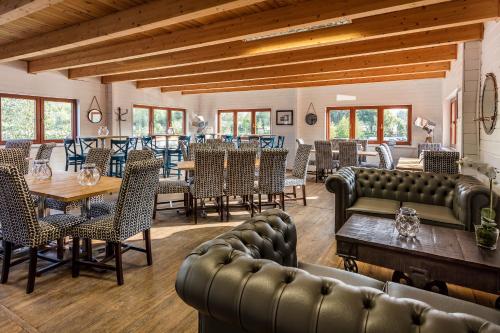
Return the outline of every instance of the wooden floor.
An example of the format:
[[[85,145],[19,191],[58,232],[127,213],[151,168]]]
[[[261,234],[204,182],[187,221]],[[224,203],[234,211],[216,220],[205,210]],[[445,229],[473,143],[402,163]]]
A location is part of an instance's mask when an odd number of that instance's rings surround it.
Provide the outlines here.
[[[229,222],[220,222],[215,214],[209,213],[208,218],[200,218],[198,225],[173,211],[159,212],[152,231],[154,259],[154,266],[147,267],[145,254],[129,251],[124,255],[125,285],[117,287],[114,272],[96,272],[83,269],[80,278],[72,279],[69,267],[62,267],[37,279],[34,293],[26,296],[27,263],[13,268],[7,285],[0,285],[0,332],[59,332],[63,331],[114,332],[197,332],[197,316],[194,310],[185,305],[176,295],[174,285],[177,270],[182,260],[193,248],[242,222],[250,216],[245,212],[235,212]],[[315,184],[313,176],[308,186],[308,206],[304,207],[300,202],[287,202],[287,212],[293,216],[298,229],[298,260],[336,267],[340,267],[342,262],[335,254],[335,243],[333,230],[334,204],[333,195],[325,190],[324,184]],[[493,307],[494,296],[450,285],[450,295]],[[360,263],[360,272],[382,280],[390,279],[392,271]]]

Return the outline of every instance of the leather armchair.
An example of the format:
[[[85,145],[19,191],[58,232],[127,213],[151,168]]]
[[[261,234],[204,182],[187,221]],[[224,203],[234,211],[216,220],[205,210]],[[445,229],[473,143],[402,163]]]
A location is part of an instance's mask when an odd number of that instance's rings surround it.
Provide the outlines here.
[[[449,208],[462,229],[473,230],[473,224],[480,224],[480,210],[488,205],[489,200],[488,189],[478,180],[470,176],[437,174],[420,172],[409,172],[403,171],[350,167],[341,169],[327,179],[326,186],[327,190],[335,194],[335,231],[338,231],[350,215],[348,211],[355,204],[359,198],[374,198],[390,200],[400,203],[407,202],[434,206],[441,206]],[[394,217],[395,211],[391,211],[389,216]]]
[[[199,332],[211,333],[268,332],[298,333],[311,332],[375,333],[434,332],[500,332],[500,327],[480,318],[464,314],[451,314],[433,309],[429,305],[415,300],[394,298],[378,289],[367,287],[356,287],[335,279],[313,275],[297,267],[296,244],[296,230],[289,216],[280,210],[275,209],[267,211],[232,230],[196,248],[183,262],[177,275],[176,290],[182,300],[199,311]]]

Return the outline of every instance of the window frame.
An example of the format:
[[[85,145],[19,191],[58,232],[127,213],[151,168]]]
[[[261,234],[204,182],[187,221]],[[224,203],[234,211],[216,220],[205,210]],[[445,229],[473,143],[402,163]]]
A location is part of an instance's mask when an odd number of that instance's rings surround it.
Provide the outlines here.
[[[237,113],[250,112],[251,116],[251,133],[248,135],[256,135],[256,113],[260,112],[264,112],[269,113],[270,125],[270,132],[272,132],[272,112],[271,108],[263,108],[261,109],[219,109],[217,117],[217,133],[222,134],[221,131],[221,114],[226,113],[233,113],[233,134],[232,132],[233,137],[238,137],[238,128],[237,124],[238,120]],[[260,135],[267,135],[265,134],[257,134]],[[223,134],[228,134],[227,132]],[[248,134],[243,134],[246,135]]]
[[[77,101],[74,99],[59,98],[38,96],[0,93],[0,100],[3,98],[24,99],[33,100],[35,101],[35,137],[33,140],[33,144],[52,143],[62,143],[65,139],[53,139],[47,140],[45,139],[44,116],[44,101],[63,102],[70,103],[72,108],[71,117],[71,137],[75,139],[77,132]],[[3,139],[2,134],[2,117],[1,102],[0,104],[0,144],[5,144],[6,140]]]
[[[412,141],[412,105],[386,105],[374,106],[371,105],[367,106],[346,106],[326,107],[326,136],[327,140],[330,140],[330,113],[336,111],[350,111],[349,118],[349,139],[352,140],[356,138],[356,110],[371,109],[377,109],[377,140],[370,140],[368,144],[380,144],[389,142],[383,140],[384,136],[384,110],[391,109],[408,109],[408,119],[407,123],[408,141],[397,141],[396,145],[411,145]]]
[[[187,115],[186,109],[173,107],[166,107],[146,105],[138,104],[134,104],[132,110],[132,126],[133,128],[134,116],[134,111],[133,109],[138,108],[148,109],[149,111],[148,136],[162,135],[166,135],[168,133],[154,133],[154,110],[163,110],[167,112],[167,131],[171,124],[172,119],[171,115],[171,111],[179,111],[183,113],[183,121],[182,125],[183,125],[182,133],[176,133],[176,135],[186,135],[186,113]]]

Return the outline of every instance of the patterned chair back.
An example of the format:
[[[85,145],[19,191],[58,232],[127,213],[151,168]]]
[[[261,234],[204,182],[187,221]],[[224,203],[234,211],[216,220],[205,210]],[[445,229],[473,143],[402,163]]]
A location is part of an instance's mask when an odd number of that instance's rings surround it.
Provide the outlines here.
[[[244,149],[228,151],[226,187],[227,192],[226,195],[240,196],[247,195],[253,195],[254,191],[255,168],[256,150]]]
[[[424,164],[424,172],[429,172],[441,174],[458,174],[459,172],[458,162],[460,158],[460,153],[456,151],[434,151],[424,150],[423,152],[424,156],[423,160]]]
[[[418,146],[418,153],[419,159],[421,154],[421,153],[426,150],[431,151],[441,151],[442,149],[442,144],[440,143],[419,143]]]
[[[260,140],[260,146],[262,149],[267,148],[274,148],[275,137],[261,137]]]
[[[333,150],[339,150],[340,148],[339,144],[342,142],[345,142],[349,140],[345,139],[335,138],[337,139],[332,139],[330,140],[332,147]]]
[[[292,172],[292,176],[303,179],[305,180],[307,175],[307,169],[309,162],[310,152],[312,149],[312,145],[308,145],[302,144],[298,146],[298,147],[295,158],[294,165]]]
[[[393,169],[386,149],[385,146],[381,145],[378,146],[374,148],[377,152],[379,157],[379,168],[382,169]]]
[[[245,150],[259,150],[259,143],[255,141],[247,142],[242,142],[240,146],[240,149]]]
[[[359,162],[358,157],[357,147],[357,143],[353,141],[347,141],[345,142],[340,142],[339,145],[339,163],[340,167],[358,166]]]
[[[0,218],[2,230],[2,235],[4,240],[22,246],[38,246],[37,240],[40,235],[40,227],[38,222],[34,204],[24,177],[14,165],[8,164],[4,164],[0,161]],[[24,157],[22,149],[15,149]]]
[[[8,149],[0,149],[0,163],[12,165],[17,168],[22,175],[28,174],[29,168],[29,163],[26,159],[24,150],[20,148],[12,148]]]
[[[206,139],[206,144],[210,145],[213,149],[217,149],[219,146],[223,141],[222,139],[216,138],[209,138],[211,139]]]
[[[305,141],[301,138],[297,138],[296,141],[297,145],[300,145],[305,144]]]
[[[96,138],[86,138],[82,137],[78,139],[80,144],[81,155],[86,155],[91,148],[98,148],[98,139]]]
[[[316,168],[319,170],[325,170],[334,169],[335,167],[333,160],[334,157],[332,151],[332,142],[325,140],[319,140],[314,142],[315,150],[315,158]]]
[[[155,155],[153,151],[150,149],[144,148],[146,149],[138,150],[133,150],[129,152],[127,160],[127,165],[129,165],[132,163],[145,160],[154,159],[155,159]]]
[[[234,142],[222,142],[219,146],[219,148],[225,150],[225,151],[232,150],[236,149],[236,146]]]
[[[274,147],[277,148],[283,148],[285,139],[285,136],[278,136],[277,139],[276,143]]]
[[[390,146],[386,143],[382,143],[381,145],[385,148],[389,158],[389,162],[391,166],[391,169],[394,169],[395,167],[394,158],[393,158],[391,146]]]
[[[197,136],[196,134],[195,141],[197,143],[205,143],[205,134],[198,134]]]
[[[56,143],[44,143],[39,146],[35,159],[38,160],[42,160],[42,159],[51,161],[50,160],[53,150],[56,146]]]
[[[119,193],[116,206],[116,211],[114,219],[114,227],[120,240],[124,240],[151,227],[156,191],[151,189],[157,189],[159,184],[159,179],[158,174],[164,162],[160,159],[150,159],[129,163],[125,170],[121,187]]]
[[[194,171],[195,175],[193,195],[196,198],[219,197],[223,195],[224,179],[224,171],[225,151],[221,149],[197,149],[195,155],[194,162],[195,160],[195,166]]]
[[[95,164],[101,175],[107,175],[109,170],[112,151],[110,148],[90,148],[85,159],[85,163],[91,163]]]
[[[188,150],[189,154],[189,160],[194,161],[195,159],[196,151],[200,149],[211,149],[212,147],[212,145],[208,143],[191,143]]]
[[[19,139],[15,140],[10,140],[6,141],[5,145],[5,149],[16,149],[14,148],[22,149],[26,158],[30,157],[30,152],[32,144],[32,140],[22,139]]]
[[[262,150],[260,158],[260,162],[258,182],[258,189],[260,194],[278,194],[284,192],[284,183],[286,167],[286,161],[288,150],[279,148],[269,149],[267,148]]]

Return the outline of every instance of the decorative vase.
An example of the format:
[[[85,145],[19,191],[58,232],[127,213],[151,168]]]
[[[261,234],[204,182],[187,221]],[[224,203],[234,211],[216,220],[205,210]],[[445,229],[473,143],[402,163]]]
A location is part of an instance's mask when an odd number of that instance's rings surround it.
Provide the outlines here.
[[[96,185],[99,181],[101,176],[100,173],[95,164],[92,163],[82,164],[82,168],[80,171],[78,175],[78,181],[80,185],[85,186],[92,186]]]
[[[408,237],[414,237],[418,234],[420,225],[420,221],[418,217],[415,209],[410,208],[406,207],[401,207],[396,216],[396,220],[395,225],[398,232],[401,236]]]
[[[40,180],[50,179],[52,175],[52,171],[49,165],[49,161],[45,159],[40,159],[42,160],[34,160],[32,163],[31,172],[35,179]]]
[[[491,250],[495,250],[499,235],[499,230],[495,221],[495,211],[490,208],[483,208],[481,211],[481,225],[475,225],[475,230],[476,242],[478,246],[487,249]]]
[[[98,132],[98,136],[105,136],[109,135],[109,129],[105,126],[101,126],[100,128],[99,126]]]

